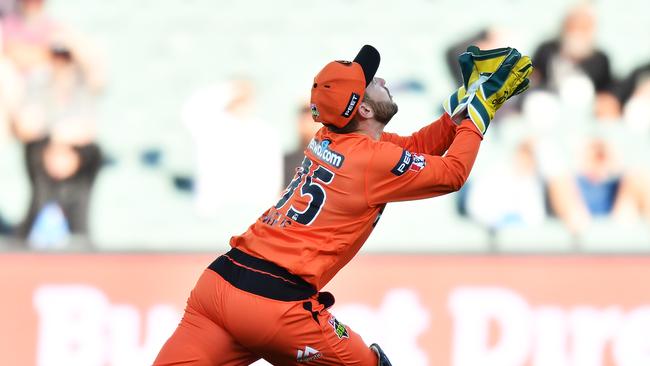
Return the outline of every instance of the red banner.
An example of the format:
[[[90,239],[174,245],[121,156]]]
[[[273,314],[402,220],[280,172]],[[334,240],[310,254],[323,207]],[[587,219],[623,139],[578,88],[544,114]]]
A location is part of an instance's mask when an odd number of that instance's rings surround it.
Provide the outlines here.
[[[337,276],[327,289],[335,294],[337,301],[333,311],[341,321],[359,332],[368,343],[380,343],[395,365],[510,366],[650,366],[650,257],[568,257],[370,256],[358,257]],[[176,326],[188,294],[199,274],[214,258],[210,255],[51,255],[5,254],[0,256],[0,290],[6,299],[0,303],[0,365],[40,365],[118,366],[150,364],[160,347]]]

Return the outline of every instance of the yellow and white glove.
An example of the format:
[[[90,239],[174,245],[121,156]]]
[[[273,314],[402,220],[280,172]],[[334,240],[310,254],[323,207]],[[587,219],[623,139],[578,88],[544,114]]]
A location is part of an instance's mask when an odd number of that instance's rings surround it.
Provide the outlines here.
[[[522,57],[516,49],[506,48],[482,51],[474,46],[469,46],[468,51],[458,56],[464,84],[443,103],[445,110],[457,124],[467,116],[471,119],[481,132],[485,133],[496,112],[510,97],[521,93],[528,89],[529,83],[528,77],[533,69],[531,59],[527,56]]]
[[[457,90],[452,93],[443,103],[443,108],[448,115],[450,115],[456,124],[459,124],[461,120],[465,118],[466,114],[465,112],[468,100],[468,96],[466,92],[465,86],[460,86]]]
[[[472,45],[467,48],[466,52],[459,55],[458,60],[460,66],[462,79],[466,90],[470,90],[470,86],[478,82],[479,84],[485,81],[497,70],[501,67],[505,61],[518,60],[521,56],[517,50],[510,47],[487,50],[481,50],[477,47]]]

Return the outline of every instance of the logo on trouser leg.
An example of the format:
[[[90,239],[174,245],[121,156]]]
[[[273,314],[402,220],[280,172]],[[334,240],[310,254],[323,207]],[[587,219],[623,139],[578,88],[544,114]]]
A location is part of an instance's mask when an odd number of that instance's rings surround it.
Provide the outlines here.
[[[311,347],[307,346],[306,346],[304,350],[298,350],[297,353],[297,361],[302,363],[312,361],[318,359],[322,357],[322,354],[317,350]]]
[[[333,328],[335,333],[338,337],[340,339],[345,338],[349,338],[349,334],[345,325],[341,323],[333,316],[331,316],[328,321],[328,322]]]

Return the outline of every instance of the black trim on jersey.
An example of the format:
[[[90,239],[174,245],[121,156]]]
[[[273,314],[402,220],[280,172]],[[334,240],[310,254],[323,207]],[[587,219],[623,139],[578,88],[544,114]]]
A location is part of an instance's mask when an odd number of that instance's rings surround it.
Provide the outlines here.
[[[395,166],[391,171],[394,175],[399,176],[403,175],[410,167],[413,161],[412,156],[412,154],[408,151],[404,149],[401,156],[399,160]]]
[[[210,264],[208,268],[214,271],[235,287],[244,291],[271,299],[282,301],[296,301],[308,299],[317,293],[316,289],[300,277],[292,274],[285,269],[265,260],[247,254],[234,248]]]

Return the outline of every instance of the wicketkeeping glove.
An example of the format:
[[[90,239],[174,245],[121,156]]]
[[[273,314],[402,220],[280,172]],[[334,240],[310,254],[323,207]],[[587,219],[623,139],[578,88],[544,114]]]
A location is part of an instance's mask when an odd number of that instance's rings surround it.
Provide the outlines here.
[[[477,47],[472,45],[467,48],[466,52],[459,55],[458,60],[460,66],[462,79],[466,90],[469,90],[471,85],[477,82],[481,83],[487,80],[503,63],[507,59],[512,59],[513,54],[515,58],[520,56],[519,52],[515,49],[508,47],[489,50],[481,50]]]
[[[481,50],[475,46],[469,46],[466,52],[459,56],[459,62],[461,66],[461,72],[463,76],[464,85],[466,90],[470,90],[473,83],[479,80],[479,84],[485,81],[507,60],[513,60],[518,57],[521,57],[519,51],[513,48],[502,48],[490,50]],[[530,80],[526,79],[508,98],[521,93],[528,89]],[[517,55],[514,59],[512,55]]]
[[[468,100],[466,90],[464,86],[462,86],[450,95],[443,103],[443,107],[446,113],[450,115],[456,124],[460,123],[460,122],[465,116],[466,105]]]
[[[533,70],[531,59],[527,56],[523,56],[513,65],[506,60],[484,83],[480,84],[476,92],[470,97],[467,106],[467,111],[468,115],[482,133],[485,133],[490,122],[493,119],[496,112],[509,98],[524,91],[528,88],[529,82],[527,78]]]
[[[508,48],[481,51],[476,46],[470,46],[467,51],[459,56],[464,85],[450,96],[443,106],[457,124],[467,115],[475,124],[482,133],[486,131],[496,112],[506,100],[513,96],[521,93],[527,89],[529,85],[528,77],[533,69],[529,56],[522,56],[516,49]]]

